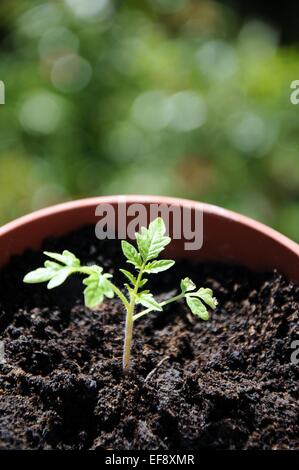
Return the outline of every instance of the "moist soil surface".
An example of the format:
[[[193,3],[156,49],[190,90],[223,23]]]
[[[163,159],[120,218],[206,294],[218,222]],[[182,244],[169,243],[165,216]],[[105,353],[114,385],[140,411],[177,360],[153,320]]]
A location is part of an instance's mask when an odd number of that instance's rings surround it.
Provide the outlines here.
[[[175,293],[181,277],[190,276],[198,285],[213,288],[220,304],[207,323],[193,317],[183,302],[170,305],[162,312],[153,313],[135,323],[132,367],[129,375],[123,376],[121,368],[124,316],[121,304],[117,299],[107,300],[94,312],[84,307],[82,295],[82,278],[75,276],[58,288],[48,292],[45,285],[23,285],[22,279],[26,272],[42,265],[45,259],[41,252],[28,251],[21,256],[15,257],[0,273],[0,336],[5,346],[5,362],[0,365],[0,448],[5,449],[177,449],[295,449],[298,445],[298,393],[296,378],[299,367],[291,363],[292,341],[297,339],[299,288],[276,272],[257,274],[242,268],[212,264],[193,264],[187,260],[179,262],[167,272],[151,276],[152,291],[162,300]],[[86,227],[63,238],[47,240],[42,248],[53,251],[70,249],[85,263],[98,263],[114,275],[117,283],[125,281],[117,268],[125,266],[125,260],[120,251],[118,241],[98,241],[94,235],[94,228]]]

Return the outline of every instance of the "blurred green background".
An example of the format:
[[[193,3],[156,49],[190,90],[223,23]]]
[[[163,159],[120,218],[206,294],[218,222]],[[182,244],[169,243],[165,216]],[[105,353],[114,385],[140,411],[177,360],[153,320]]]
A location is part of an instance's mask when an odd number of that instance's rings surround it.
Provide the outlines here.
[[[290,103],[290,83],[298,77],[299,50],[293,40],[284,42],[278,24],[274,25],[258,14],[244,16],[230,1],[225,4],[207,0],[146,0],[142,1],[82,0],[36,1],[2,0],[0,7],[0,78],[6,85],[6,104],[0,106],[0,224],[30,211],[62,201],[95,195],[137,193],[163,194],[206,201],[247,214],[276,228],[299,242],[299,107]]]

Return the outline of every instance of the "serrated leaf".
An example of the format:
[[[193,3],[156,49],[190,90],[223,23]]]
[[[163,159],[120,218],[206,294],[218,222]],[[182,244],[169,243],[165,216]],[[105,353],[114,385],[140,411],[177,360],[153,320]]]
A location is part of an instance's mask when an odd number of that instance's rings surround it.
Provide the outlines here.
[[[183,279],[182,278],[180,286],[183,293],[191,291],[195,289],[196,287],[196,286],[192,280],[189,278],[187,277]]]
[[[133,294],[134,289],[127,283],[124,284],[124,285],[128,291],[128,292],[131,298],[131,296],[132,292]]]
[[[193,314],[206,321],[209,320],[209,314],[206,307],[201,301],[201,300],[195,297],[186,296],[186,301],[189,307]]]
[[[23,282],[26,283],[30,284],[46,282],[50,280],[55,275],[55,271],[52,270],[54,269],[46,268],[39,268],[26,274],[24,278],[23,277]]]
[[[154,298],[152,294],[148,291],[144,291],[139,294],[138,294],[136,302],[138,304],[140,304],[147,308],[150,308],[155,311],[162,311],[162,307],[159,304]]]
[[[63,254],[45,251],[44,254],[49,257],[67,266],[78,267],[80,266],[80,261],[74,254],[67,250],[65,250],[61,253]]]
[[[136,268],[140,268],[142,264],[142,260],[140,255],[134,246],[125,240],[122,240],[121,247],[122,245],[122,250],[124,254],[127,259],[127,262],[133,264]]]
[[[76,267],[80,267],[80,260],[71,252],[67,250],[64,250],[63,253],[64,258],[65,256],[66,261],[66,265],[69,266]]]
[[[175,261],[171,260],[156,260],[146,264],[145,268],[145,272],[150,273],[158,273],[167,270],[172,267],[175,263]]]
[[[147,290],[139,291],[139,295],[146,294],[150,293],[150,291],[148,288]]]
[[[149,243],[148,232],[148,231],[145,227],[141,227],[141,229],[139,233],[135,233],[136,241],[137,241],[137,245],[143,261],[146,261],[147,252]]]
[[[129,271],[122,269],[119,270],[129,279],[129,280],[132,284],[134,286],[136,285],[137,281],[136,277],[131,273]]]
[[[52,271],[56,271],[62,269],[63,267],[62,265],[56,262],[48,260],[46,260],[44,264],[44,265],[46,268],[50,268]]]
[[[109,279],[113,276],[109,274],[105,274],[101,276],[101,279],[100,284],[103,290],[104,296],[110,299],[112,299],[114,296],[114,292],[111,286]]]
[[[60,270],[64,268],[62,265],[52,261],[47,260],[44,264],[44,267],[40,268],[28,273],[23,279],[23,282],[28,283],[40,283],[50,281]]]
[[[100,304],[101,304],[105,297],[109,298],[113,298],[114,294],[109,281],[109,277],[113,277],[109,274],[102,274],[101,270],[94,270],[94,272],[82,281],[86,287],[84,293],[85,305],[89,308],[94,308]],[[99,268],[96,265],[95,268]]]
[[[138,248],[144,262],[146,262],[157,257],[160,253],[171,240],[170,237],[164,236],[166,230],[164,222],[162,218],[159,217],[152,222],[151,222],[148,228],[142,227],[140,233],[136,233],[136,237]]]
[[[104,296],[102,292],[99,288],[98,284],[96,280],[91,280],[90,278],[90,283],[88,284],[84,290],[84,300],[86,307],[92,309],[96,307],[101,304],[104,299]]]
[[[47,285],[48,290],[49,289],[52,289],[59,286],[59,285],[63,284],[69,275],[72,274],[72,268],[70,267],[63,267],[58,271],[56,273],[51,279]]]
[[[89,269],[91,273],[90,272],[91,276],[93,274],[97,274],[99,276],[102,274],[103,270],[103,268],[97,265],[91,265],[87,267],[89,268]],[[112,277],[112,275],[110,274],[105,274],[105,276]]]
[[[191,293],[190,296],[198,297],[199,298],[205,302],[205,304],[206,304],[213,309],[215,309],[218,303],[215,297],[213,297],[213,292],[211,289],[207,288],[200,288],[198,291],[194,292]]]
[[[144,278],[140,281],[139,285],[140,287],[140,288],[144,286],[148,281],[148,279]]]

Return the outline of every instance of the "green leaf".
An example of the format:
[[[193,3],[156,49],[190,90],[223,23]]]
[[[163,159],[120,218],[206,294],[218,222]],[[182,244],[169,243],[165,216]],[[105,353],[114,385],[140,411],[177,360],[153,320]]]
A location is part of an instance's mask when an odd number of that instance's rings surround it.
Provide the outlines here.
[[[108,274],[103,274],[105,275],[102,275],[100,284],[103,290],[104,296],[110,299],[112,299],[114,296],[114,292],[111,286],[111,281],[110,283],[109,278],[112,278],[112,275]]]
[[[155,260],[146,264],[145,269],[144,271],[148,273],[158,273],[167,270],[172,267],[175,263],[175,261],[171,260]]]
[[[122,269],[119,270],[129,279],[129,280],[132,284],[134,286],[136,285],[137,281],[136,277],[131,273],[129,271]]]
[[[186,296],[186,301],[193,314],[197,316],[203,320],[209,320],[209,314],[206,307],[201,301],[201,300],[195,297]]]
[[[154,298],[152,294],[148,291],[144,291],[140,293],[139,293],[137,297],[136,302],[138,304],[140,304],[147,308],[150,308],[155,311],[162,311],[162,307],[159,304]]]
[[[124,285],[128,291],[130,297],[131,299],[131,295],[133,294],[134,289],[127,283],[124,284]]]
[[[213,292],[211,289],[207,288],[200,288],[198,291],[194,292],[191,293],[190,296],[198,297],[199,298],[203,301],[210,307],[213,309],[215,309],[218,303],[216,298],[214,297],[213,296]]]
[[[84,293],[85,304],[87,307],[92,309],[101,304],[105,297],[109,298],[113,298],[114,294],[109,278],[113,277],[109,274],[102,274],[102,268],[97,266],[93,266],[94,272],[84,279],[83,283],[86,287]]]
[[[97,280],[90,277],[85,279],[86,282],[83,283],[87,286],[84,290],[84,300],[86,307],[92,309],[96,307],[101,304],[104,299],[104,296],[101,289],[99,288]]]
[[[140,288],[144,286],[148,281],[148,279],[144,278],[140,281],[139,286]]]
[[[23,282],[26,283],[30,284],[46,282],[50,280],[55,275],[55,271],[52,270],[54,269],[48,268],[39,268],[26,274],[24,278],[23,277]]]
[[[45,251],[44,254],[49,257],[67,266],[74,267],[79,267],[80,265],[80,261],[74,254],[67,250],[64,250],[62,254],[50,252]]]
[[[46,260],[44,264],[44,265],[46,268],[50,268],[51,270],[56,271],[62,269],[63,267],[62,265],[53,261],[47,260]]]
[[[23,279],[23,282],[31,284],[38,283],[46,282],[51,280],[62,268],[64,267],[59,264],[55,262],[47,260],[44,264],[45,267],[41,268],[37,268],[37,269],[33,271],[28,273]]]
[[[144,262],[146,262],[157,257],[160,253],[171,240],[170,237],[164,236],[166,230],[164,222],[162,218],[159,217],[152,222],[151,222],[148,228],[142,227],[140,233],[136,233],[136,237],[138,248]]]
[[[71,252],[64,250],[61,254],[59,253],[45,252],[46,255],[55,260],[56,261],[48,260],[45,261],[44,268],[40,268],[27,274],[24,278],[24,282],[31,283],[44,282],[48,282],[47,289],[52,289],[62,284],[66,280],[68,276],[76,272],[84,274],[88,273],[88,277],[83,280],[83,283],[86,287],[84,291],[85,303],[88,307],[93,308],[100,303],[101,303],[104,297],[112,298],[114,295],[114,291],[110,282],[111,274],[103,274],[103,268],[96,265],[80,267],[80,261]]]
[[[149,243],[148,235],[148,231],[145,227],[141,227],[140,233],[135,233],[135,235],[139,251],[141,255],[143,261],[146,261],[147,259],[147,255]]]
[[[194,290],[196,287],[196,286],[192,280],[189,278],[187,277],[183,279],[182,278],[180,286],[183,293]]]
[[[127,259],[127,262],[133,264],[136,268],[140,268],[142,264],[142,260],[140,254],[139,254],[134,246],[126,241],[127,240],[122,240],[121,247],[122,245],[122,250],[124,254]]]
[[[70,267],[63,267],[58,271],[56,273],[51,279],[47,285],[48,290],[49,289],[52,289],[59,286],[59,285],[63,284],[69,275],[72,274],[72,268]]]

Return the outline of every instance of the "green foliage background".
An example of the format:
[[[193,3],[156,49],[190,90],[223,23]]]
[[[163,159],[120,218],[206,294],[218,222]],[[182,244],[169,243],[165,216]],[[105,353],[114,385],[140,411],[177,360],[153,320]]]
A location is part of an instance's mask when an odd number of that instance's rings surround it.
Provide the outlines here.
[[[299,107],[290,104],[290,83],[298,77],[299,54],[297,48],[279,46],[279,34],[260,20],[252,20],[242,25],[234,11],[210,0],[161,0],[127,1],[97,0],[21,1],[11,0],[0,3],[0,78],[6,85],[6,104],[0,106],[0,223],[4,223],[26,212],[61,201],[94,195],[136,193],[163,194],[202,200],[230,208],[261,220],[299,241]]]

